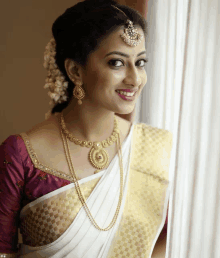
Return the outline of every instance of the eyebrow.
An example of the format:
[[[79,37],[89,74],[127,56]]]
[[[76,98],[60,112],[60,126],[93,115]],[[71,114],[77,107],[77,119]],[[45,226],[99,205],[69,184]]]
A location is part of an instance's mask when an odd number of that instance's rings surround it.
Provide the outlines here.
[[[115,54],[123,56],[128,58],[130,56],[122,52],[116,51],[114,51],[109,53],[104,57],[106,57],[110,55]],[[137,56],[139,56],[147,52],[145,51],[140,52]]]

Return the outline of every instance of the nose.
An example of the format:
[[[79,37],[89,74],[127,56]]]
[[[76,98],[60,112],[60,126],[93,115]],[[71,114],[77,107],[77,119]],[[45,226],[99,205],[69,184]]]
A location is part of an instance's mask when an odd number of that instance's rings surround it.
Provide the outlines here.
[[[135,68],[137,67],[132,65],[131,67],[127,69],[126,74],[125,82],[126,84],[130,84],[134,86],[135,88],[135,86],[139,86],[141,83],[141,79],[140,74],[137,68]]]

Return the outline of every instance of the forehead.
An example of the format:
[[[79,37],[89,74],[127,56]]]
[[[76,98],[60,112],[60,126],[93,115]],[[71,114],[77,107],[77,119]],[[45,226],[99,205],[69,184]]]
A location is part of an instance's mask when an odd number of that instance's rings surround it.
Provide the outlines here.
[[[99,48],[94,52],[92,53],[96,56],[101,57],[99,58],[104,58],[107,53],[114,51],[119,51],[124,53],[134,58],[138,55],[137,54],[145,50],[146,50],[145,45],[145,37],[143,37],[142,41],[136,46],[131,46],[124,42],[120,35],[124,33],[124,28],[122,27],[123,28],[118,28],[113,32],[103,39],[99,46]],[[144,36],[143,30],[139,27],[136,27],[137,31]]]

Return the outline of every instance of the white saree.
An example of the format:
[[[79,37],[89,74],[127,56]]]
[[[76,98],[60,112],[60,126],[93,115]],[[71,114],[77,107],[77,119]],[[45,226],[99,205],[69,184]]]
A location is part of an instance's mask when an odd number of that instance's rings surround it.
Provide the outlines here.
[[[134,125],[132,125],[130,132],[128,136],[122,145],[122,150],[124,178],[124,183],[123,200],[117,221],[114,227],[108,231],[100,231],[93,226],[85,212],[84,208],[81,208],[69,228],[55,241],[47,245],[37,247],[33,247],[23,244],[21,248],[20,257],[31,257],[29,258],[46,257],[61,258],[66,257],[77,258],[106,257],[109,247],[108,243],[111,242],[117,229],[123,209],[127,188],[130,154],[131,138]],[[116,155],[111,162],[107,169],[104,170],[97,174],[85,178],[79,181],[80,185],[97,178],[101,178],[90,195],[86,202],[92,214],[100,227],[104,228],[108,226],[112,220],[118,203],[120,188],[120,168],[118,155]],[[35,210],[35,206],[42,202],[76,187],[72,182],[71,184],[56,190],[41,197],[24,207],[21,212],[21,220],[31,210],[29,209]]]
[[[165,222],[169,191],[168,184],[168,173],[170,154],[172,143],[172,136],[170,132],[165,130],[152,127],[145,124],[133,124],[127,137],[122,145],[122,153],[124,177],[123,200],[116,223],[113,228],[107,231],[101,231],[95,228],[89,219],[77,196],[74,183],[69,184],[43,196],[25,206],[20,213],[21,225],[21,230],[26,237],[24,243],[20,245],[19,257],[30,258],[47,257],[60,258],[80,258],[151,257],[154,245]],[[107,168],[99,173],[85,178],[79,181],[80,186],[84,195],[87,199],[86,202],[93,216],[100,227],[105,228],[110,224],[115,213],[118,202],[120,189],[120,173],[119,158],[117,154]],[[37,241],[39,228],[41,232],[40,234],[45,240],[38,240],[38,244],[27,244],[37,242]]]

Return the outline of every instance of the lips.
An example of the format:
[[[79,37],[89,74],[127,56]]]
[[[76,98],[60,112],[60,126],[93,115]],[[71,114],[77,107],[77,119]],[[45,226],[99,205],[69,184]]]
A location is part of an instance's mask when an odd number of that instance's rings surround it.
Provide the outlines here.
[[[137,89],[131,89],[133,90],[129,89],[118,89],[115,91],[119,91],[132,92],[130,93],[136,92],[139,90]]]
[[[136,92],[132,95],[134,96],[128,96],[121,94],[116,90],[116,92],[120,98],[121,98],[126,101],[131,101],[135,100],[136,96]]]

